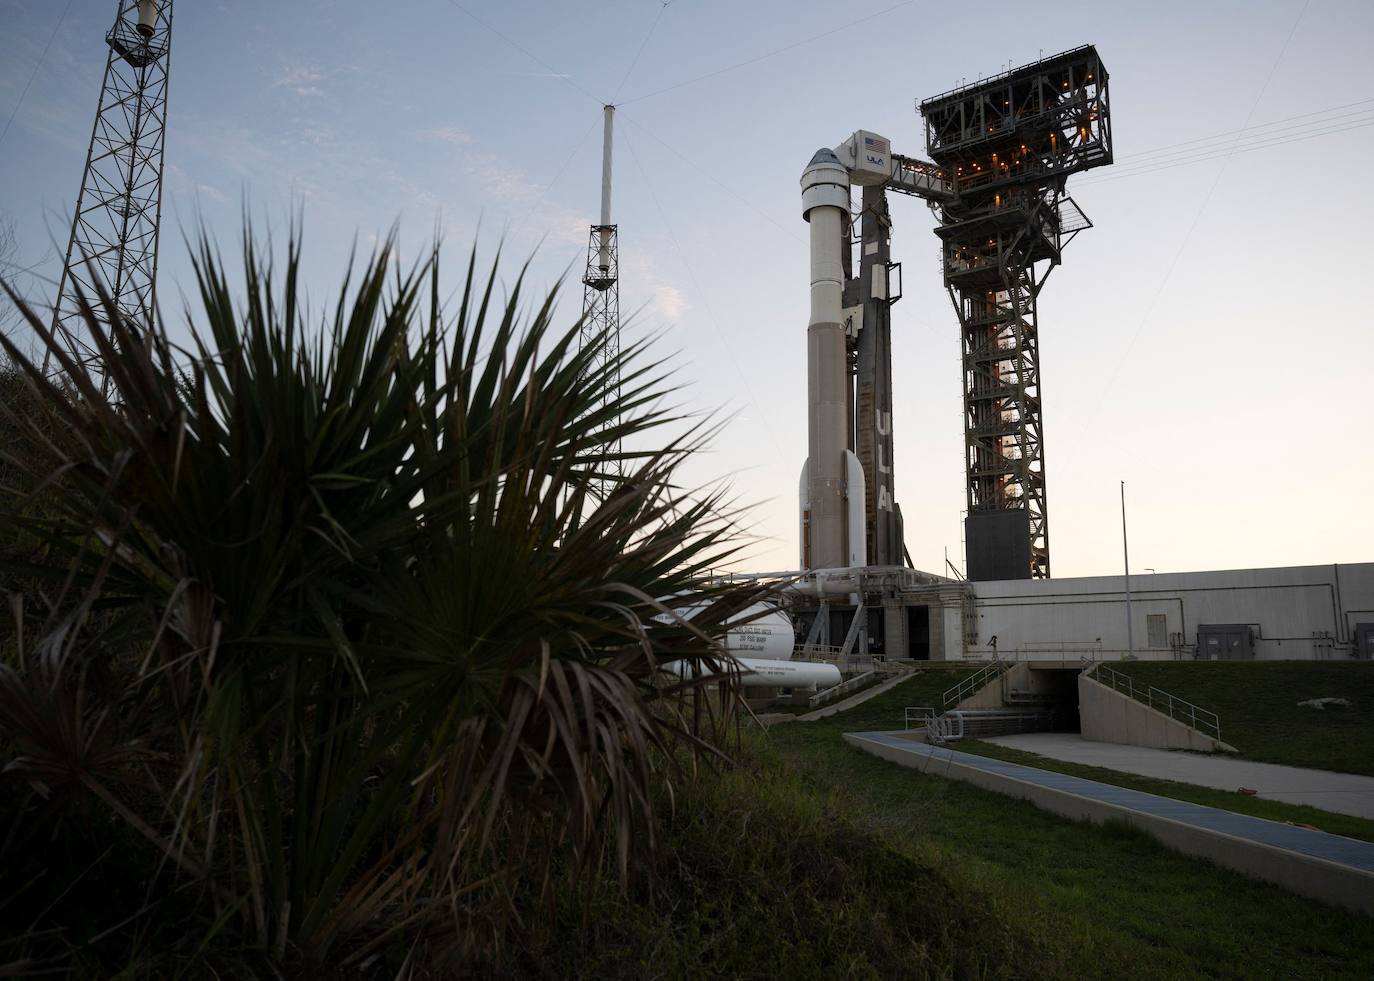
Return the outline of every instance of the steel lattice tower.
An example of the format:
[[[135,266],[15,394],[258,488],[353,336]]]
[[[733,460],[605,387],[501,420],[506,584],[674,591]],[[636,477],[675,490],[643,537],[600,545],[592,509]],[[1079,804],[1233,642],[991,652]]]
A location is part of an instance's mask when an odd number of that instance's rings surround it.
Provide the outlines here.
[[[54,329],[78,356],[93,365],[98,357],[84,331],[78,294],[94,304],[99,282],[123,316],[136,323],[149,323],[154,312],[173,7],[173,0],[118,0],[115,22],[106,36],[109,54],[54,312]]]
[[[1037,302],[1047,276],[1061,260],[1063,247],[1091,223],[1064,190],[1068,175],[1112,162],[1106,71],[1094,47],[1084,46],[923,102],[928,151],[954,185],[955,197],[937,206],[945,283],[958,316],[962,335],[967,508],[966,535],[969,579],[1049,578],[1050,563]]]
[[[604,126],[601,222],[590,227],[586,269],[584,277],[584,300],[580,342],[584,348],[596,344],[595,368],[603,369],[609,366],[616,382],[607,386],[599,409],[613,408],[619,397],[620,313],[618,263],[618,226],[610,222],[614,106],[607,104],[604,108]],[[603,497],[609,489],[609,485],[623,477],[623,463],[618,459],[606,461],[602,479],[597,482]],[[604,448],[606,453],[619,453],[619,442]],[[607,427],[616,424],[608,420]]]

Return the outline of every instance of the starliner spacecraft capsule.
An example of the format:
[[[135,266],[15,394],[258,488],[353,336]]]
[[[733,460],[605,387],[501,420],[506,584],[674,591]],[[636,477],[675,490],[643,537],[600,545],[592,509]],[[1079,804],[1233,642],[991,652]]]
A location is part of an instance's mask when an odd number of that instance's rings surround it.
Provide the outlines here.
[[[801,563],[803,569],[866,566],[865,484],[863,467],[850,447],[849,370],[845,330],[842,320],[844,274],[842,252],[848,241],[850,175],[832,149],[819,149],[801,176],[803,217],[809,222],[811,311],[808,332],[808,458],[803,467],[799,486]]]

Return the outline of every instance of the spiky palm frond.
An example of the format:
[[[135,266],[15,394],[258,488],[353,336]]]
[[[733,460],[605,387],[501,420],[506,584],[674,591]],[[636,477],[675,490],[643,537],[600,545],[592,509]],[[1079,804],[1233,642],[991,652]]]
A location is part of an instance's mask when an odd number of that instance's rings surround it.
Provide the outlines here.
[[[730,504],[721,494],[687,494],[675,473],[712,432],[663,407],[670,373],[638,343],[607,359],[597,345],[578,347],[579,325],[555,328],[556,290],[525,311],[524,270],[504,298],[497,298],[497,264],[481,279],[474,249],[455,311],[440,304],[439,251],[392,280],[389,241],[344,286],[323,330],[306,329],[295,239],[281,279],[247,234],[242,255],[246,296],[237,302],[220,258],[205,238],[194,255],[202,311],[191,317],[192,351],[177,350],[160,321],[136,329],[103,296],[85,310],[107,379],[93,377],[28,310],[29,323],[68,375],[61,388],[0,337],[36,402],[63,424],[44,429],[45,453],[9,460],[45,498],[10,495],[3,519],[44,544],[33,571],[50,577],[53,596],[89,596],[150,626],[135,650],[87,644],[56,688],[86,700],[82,666],[97,663],[124,682],[124,694],[62,716],[83,722],[84,743],[46,739],[53,773],[100,743],[106,718],[123,734],[107,764],[147,774],[137,794],[102,786],[102,802],[212,888],[207,895],[261,947],[325,958],[410,931],[438,955],[493,937],[521,915],[521,897],[544,895],[555,860],[585,871],[609,857],[628,878],[655,846],[654,788],[677,755],[720,754],[735,685],[719,643],[727,624],[762,595],[765,585],[710,585],[700,574],[729,560],[740,543]],[[13,748],[43,736],[34,668],[13,663],[3,677],[2,735]],[[678,659],[701,664],[689,679],[666,681],[659,668]],[[629,474],[606,495],[595,492],[613,459]],[[86,621],[52,605],[78,633]]]

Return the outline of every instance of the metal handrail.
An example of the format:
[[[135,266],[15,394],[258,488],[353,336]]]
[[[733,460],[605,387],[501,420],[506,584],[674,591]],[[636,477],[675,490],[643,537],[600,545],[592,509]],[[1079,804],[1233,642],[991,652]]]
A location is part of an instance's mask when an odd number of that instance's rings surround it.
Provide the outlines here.
[[[917,723],[916,728],[928,728],[931,721],[936,718],[936,710],[930,706],[907,706],[904,710],[904,729],[909,730],[913,728],[913,723]]]
[[[842,696],[864,687],[869,682],[876,678],[876,672],[869,671],[809,696],[808,701],[808,706],[814,708],[827,704]]]
[[[1219,718],[1217,714],[1154,686],[1138,687],[1130,676],[1109,667],[1104,663],[1099,662],[1087,672],[1114,690],[1124,694],[1198,731],[1211,736],[1220,743],[1221,737]]]
[[[821,662],[832,662],[841,660],[843,650],[840,646],[826,645],[810,645],[802,644],[795,647],[792,657],[794,661]]]
[[[1001,675],[1007,667],[1005,663],[995,656],[991,663],[979,671],[965,679],[946,691],[943,695],[943,704],[946,708],[961,701],[968,696]]]

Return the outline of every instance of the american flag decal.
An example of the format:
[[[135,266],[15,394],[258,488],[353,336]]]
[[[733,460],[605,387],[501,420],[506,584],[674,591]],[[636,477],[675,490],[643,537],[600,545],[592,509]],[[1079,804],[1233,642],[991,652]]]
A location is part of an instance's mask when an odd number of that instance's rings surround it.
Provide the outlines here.
[[[865,149],[872,152],[886,155],[888,152],[888,144],[886,140],[881,139],[870,136],[865,136],[864,141]]]

